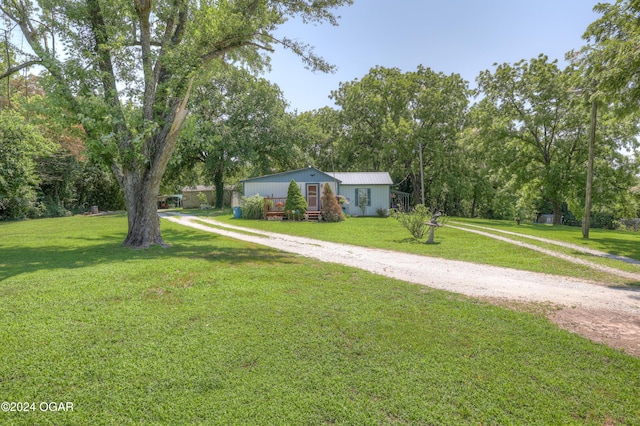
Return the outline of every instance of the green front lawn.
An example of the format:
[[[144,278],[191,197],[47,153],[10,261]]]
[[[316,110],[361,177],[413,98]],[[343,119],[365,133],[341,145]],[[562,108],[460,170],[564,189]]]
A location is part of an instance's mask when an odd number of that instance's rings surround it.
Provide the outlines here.
[[[0,401],[31,402],[73,402],[73,412],[0,412],[0,423],[21,425],[182,424],[545,424],[640,424],[640,360],[558,329],[543,317],[506,310],[469,298],[381,277],[350,268],[322,263],[163,222],[163,235],[173,246],[136,251],[120,247],[126,232],[125,216],[63,218],[0,224]]]

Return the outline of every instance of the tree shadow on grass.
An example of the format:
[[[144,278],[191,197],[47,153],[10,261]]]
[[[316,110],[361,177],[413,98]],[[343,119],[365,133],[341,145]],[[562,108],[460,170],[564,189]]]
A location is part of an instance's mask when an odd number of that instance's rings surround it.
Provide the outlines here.
[[[162,237],[171,244],[168,248],[154,247],[142,250],[131,249],[123,246],[124,234],[95,234],[91,236],[70,236],[63,238],[68,244],[43,244],[35,247],[23,246],[3,247],[0,262],[0,282],[17,275],[45,270],[75,269],[104,264],[176,258],[205,260],[220,265],[240,265],[249,263],[253,266],[261,264],[286,263],[296,263],[296,256],[258,245],[236,241],[222,236],[184,229],[165,229]]]
[[[423,239],[417,239],[410,237],[408,238],[401,239],[397,239],[391,240],[395,243],[404,244],[411,244],[425,246],[429,246],[438,245],[440,244],[439,240],[432,243],[428,243]]]
[[[614,238],[594,238],[594,241],[596,241],[603,245],[603,250],[610,254],[629,257],[640,261],[640,238],[636,241],[616,239]]]

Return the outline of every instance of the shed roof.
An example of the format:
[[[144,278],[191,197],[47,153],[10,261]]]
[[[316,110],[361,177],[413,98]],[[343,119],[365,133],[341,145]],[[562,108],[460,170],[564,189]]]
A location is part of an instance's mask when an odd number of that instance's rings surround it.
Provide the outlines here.
[[[341,181],[341,185],[392,185],[393,182],[388,172],[328,172],[327,174]]]
[[[182,192],[193,192],[210,191],[214,190],[214,186],[196,185],[194,186],[186,186],[182,188]]]

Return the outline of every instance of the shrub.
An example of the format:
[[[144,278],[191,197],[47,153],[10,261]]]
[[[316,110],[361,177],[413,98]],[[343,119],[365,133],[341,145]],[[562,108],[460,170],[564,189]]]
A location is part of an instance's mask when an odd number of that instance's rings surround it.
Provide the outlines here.
[[[258,194],[257,195],[242,198],[242,217],[248,219],[262,219],[264,216],[264,198]]]
[[[299,187],[296,182],[292,179],[289,185],[288,189],[287,198],[285,204],[284,209],[290,219],[299,220],[303,217],[307,210],[308,206],[307,202],[303,196]]]
[[[335,196],[329,183],[325,183],[322,193],[321,202],[322,207],[321,208],[322,220],[329,222],[338,222],[344,220],[344,215],[342,209],[336,196]]]
[[[640,231],[640,221],[639,217],[634,219],[620,219],[619,224],[624,230],[636,232]]]
[[[388,214],[388,210],[383,208],[377,208],[376,212],[379,217],[386,217]]]
[[[429,227],[426,224],[432,216],[430,212],[424,205],[420,204],[414,207],[413,212],[406,212],[394,211],[393,216],[396,219],[409,231],[414,238],[419,239],[423,238]]]

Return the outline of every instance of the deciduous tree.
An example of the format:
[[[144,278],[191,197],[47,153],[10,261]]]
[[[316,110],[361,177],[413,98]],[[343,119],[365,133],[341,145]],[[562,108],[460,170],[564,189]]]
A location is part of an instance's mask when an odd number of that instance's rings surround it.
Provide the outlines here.
[[[75,2],[59,0],[25,1],[1,0],[0,7],[3,17],[18,25],[30,49],[22,64],[9,70],[6,75],[36,63],[45,68],[49,79],[46,88],[80,118],[90,140],[91,147],[108,163],[123,191],[128,215],[128,232],[124,245],[141,248],[156,244],[164,245],[156,215],[156,199],[164,172],[177,143],[181,128],[187,115],[187,105],[196,76],[212,61],[244,62],[256,67],[267,62],[263,55],[277,42],[297,53],[310,68],[329,70],[330,66],[311,52],[307,46],[289,39],[276,39],[273,31],[290,17],[299,17],[306,22],[337,22],[331,8],[352,3],[352,0],[208,0],[199,2],[183,0],[132,1],[118,0],[90,0]]]
[[[493,73],[487,70],[481,73],[477,79],[480,89],[485,96],[486,102],[491,103],[494,111],[490,149],[506,169],[516,176],[520,187],[527,193],[538,193],[541,198],[553,204],[554,224],[561,224],[561,209],[577,179],[576,175],[584,166],[586,159],[586,140],[587,130],[583,115],[573,108],[571,91],[573,82],[570,69],[561,70],[555,61],[551,63],[546,56],[542,55],[529,61],[498,65]]]
[[[51,153],[55,150],[55,146],[49,141],[42,137],[38,129],[27,123],[25,119],[15,112],[10,110],[0,110],[0,219],[10,219],[24,217],[33,206],[35,201],[36,191],[40,178],[36,170],[38,158]]]
[[[295,165],[295,160],[299,157],[297,143],[291,129],[293,118],[286,111],[287,104],[279,88],[265,79],[255,77],[246,70],[228,66],[217,69],[196,87],[190,101],[190,116],[187,120],[178,149],[179,160],[171,167],[192,168],[195,162],[202,162],[209,177],[213,181],[216,192],[216,207],[222,207],[224,182],[244,168],[250,167],[264,174],[282,171]]]

